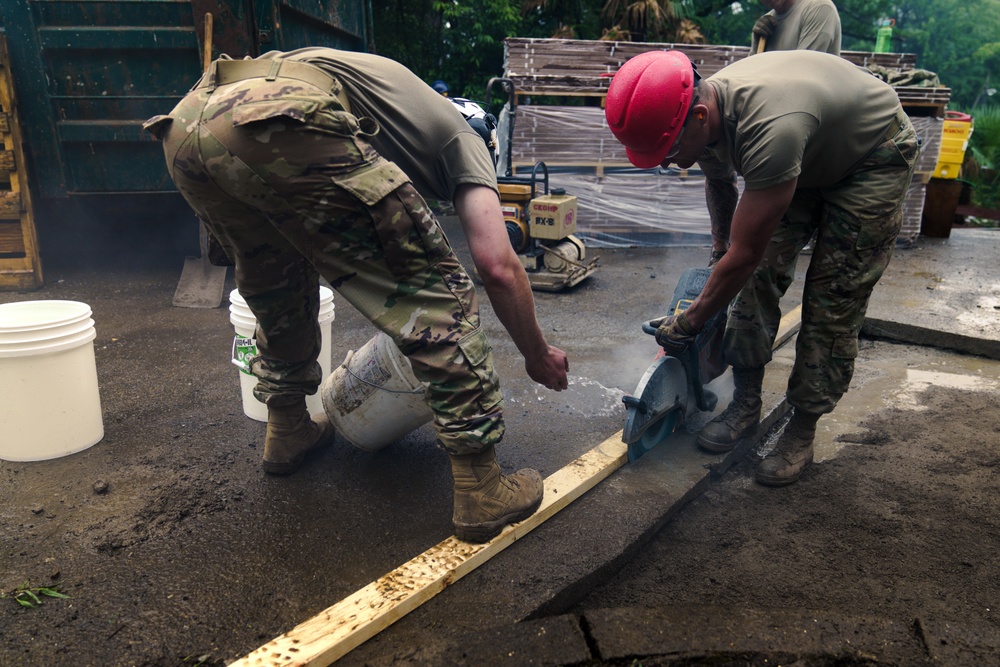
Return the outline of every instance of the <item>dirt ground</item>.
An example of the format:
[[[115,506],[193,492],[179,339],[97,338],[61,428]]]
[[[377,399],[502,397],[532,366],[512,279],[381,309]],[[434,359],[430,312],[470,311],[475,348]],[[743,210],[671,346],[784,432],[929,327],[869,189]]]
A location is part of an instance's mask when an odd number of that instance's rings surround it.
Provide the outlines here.
[[[882,409],[863,420],[858,429],[835,438],[842,447],[833,458],[813,465],[796,485],[780,489],[766,488],[752,482],[754,458],[734,467],[663,529],[639,557],[579,604],[573,612],[616,607],[657,608],[666,605],[705,604],[736,610],[811,610],[816,613],[891,619],[913,627],[915,633],[934,624],[950,624],[989,638],[993,646],[1000,645],[1000,420],[998,387],[962,389],[930,385],[914,396],[915,405]],[[874,360],[891,357],[918,359],[925,353],[918,347],[866,342],[859,362],[860,374]],[[998,654],[961,664],[1000,664]],[[676,664],[647,659],[644,664]]]

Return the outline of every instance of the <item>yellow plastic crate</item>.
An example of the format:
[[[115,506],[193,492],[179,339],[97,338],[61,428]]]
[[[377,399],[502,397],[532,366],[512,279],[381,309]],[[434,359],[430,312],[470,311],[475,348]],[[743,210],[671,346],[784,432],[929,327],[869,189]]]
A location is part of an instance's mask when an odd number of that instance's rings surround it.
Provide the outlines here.
[[[942,132],[942,140],[956,140],[962,142],[967,142],[973,130],[973,120],[970,115],[959,112],[951,111],[946,111],[946,118],[943,123]]]
[[[932,177],[946,179],[953,179],[959,176],[973,128],[972,117],[962,113],[949,110],[943,123],[941,143],[938,162]]]
[[[939,161],[936,166],[935,170],[932,175],[934,178],[945,179],[955,179],[959,177],[962,165],[962,162],[952,163],[954,162],[943,162]]]

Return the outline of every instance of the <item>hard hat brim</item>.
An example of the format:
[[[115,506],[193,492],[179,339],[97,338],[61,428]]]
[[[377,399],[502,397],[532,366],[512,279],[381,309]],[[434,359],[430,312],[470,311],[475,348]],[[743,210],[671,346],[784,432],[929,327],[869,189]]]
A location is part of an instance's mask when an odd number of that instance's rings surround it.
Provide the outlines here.
[[[626,148],[626,154],[630,162],[636,167],[642,169],[650,169],[660,166],[669,152],[673,141],[671,144],[659,150],[647,152],[641,152],[630,148]]]

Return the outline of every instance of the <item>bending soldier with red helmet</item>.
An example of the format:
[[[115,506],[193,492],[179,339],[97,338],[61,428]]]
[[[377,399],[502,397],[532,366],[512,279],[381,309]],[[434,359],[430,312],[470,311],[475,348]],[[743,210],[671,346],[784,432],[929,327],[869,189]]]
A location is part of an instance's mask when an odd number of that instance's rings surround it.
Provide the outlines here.
[[[732,403],[698,433],[698,446],[712,452],[725,452],[755,432],[760,420],[762,382],[781,316],[779,301],[794,279],[797,255],[816,233],[816,240],[803,290],[802,323],[786,394],[793,413],[773,451],[756,467],[756,481],[772,486],[794,483],[812,461],[815,430],[820,416],[832,411],[850,384],[858,349],[858,337],[872,290],[889,262],[902,221],[902,204],[911,180],[920,144],[892,88],[844,59],[824,53],[805,51],[767,52],[736,62],[703,81],[686,55],[675,51],[643,53],[631,59],[616,74],[607,92],[606,121],[636,167],[649,168],[674,164],[687,169],[698,163],[706,175],[707,208],[721,216],[730,236],[730,249],[716,265],[702,293],[683,314],[656,319],[658,341],[669,354],[681,354],[711,315],[730,307],[723,352],[733,371],[735,386]],[[713,201],[713,193],[730,191],[738,173],[746,186],[738,201]]]

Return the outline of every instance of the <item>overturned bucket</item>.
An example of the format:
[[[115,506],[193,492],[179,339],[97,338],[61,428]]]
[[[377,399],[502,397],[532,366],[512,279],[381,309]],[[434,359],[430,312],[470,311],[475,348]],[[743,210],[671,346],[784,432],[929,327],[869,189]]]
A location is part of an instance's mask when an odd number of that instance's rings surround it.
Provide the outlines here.
[[[230,292],[230,319],[236,333],[232,350],[232,361],[240,370],[239,374],[243,411],[245,415],[258,421],[266,422],[268,417],[266,405],[256,399],[253,393],[257,380],[250,371],[247,361],[257,354],[255,335],[257,323],[255,316],[237,289]],[[319,291],[320,300],[318,318],[321,331],[321,348],[318,360],[322,370],[322,378],[326,379],[331,373],[331,329],[334,316],[333,290],[321,285]],[[316,395],[307,396],[306,402],[310,413],[314,415],[321,414],[324,406],[319,391]]]
[[[86,303],[58,300],[45,300],[0,304],[0,458],[9,461],[40,461],[76,453],[91,447],[103,438],[104,430],[93,342],[96,337],[91,309]]]
[[[415,377],[409,361],[386,334],[379,332],[357,351],[350,351],[341,365],[335,369],[320,389],[325,412],[340,434],[355,447],[371,451],[382,449],[430,421],[433,415],[423,398],[425,386]]]

